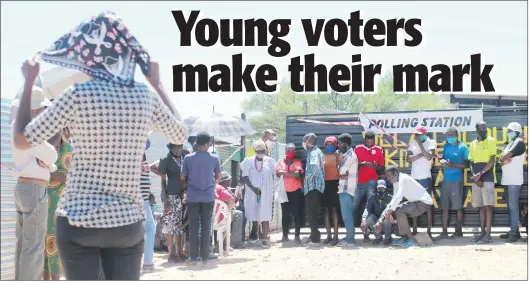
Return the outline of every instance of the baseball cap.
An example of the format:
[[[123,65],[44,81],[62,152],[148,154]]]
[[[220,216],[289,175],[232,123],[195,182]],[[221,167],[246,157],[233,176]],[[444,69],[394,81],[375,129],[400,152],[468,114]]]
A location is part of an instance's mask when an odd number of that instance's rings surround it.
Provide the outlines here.
[[[427,133],[427,128],[423,126],[418,126],[415,131],[414,134],[422,135]]]
[[[45,97],[43,90],[39,87],[37,86],[33,86],[32,90],[31,101],[31,109],[34,110],[38,109],[42,107],[47,107],[52,105],[52,103],[49,99]],[[12,102],[12,106],[18,108],[20,103],[20,98],[18,98]]]
[[[516,122],[512,122],[508,125],[507,129],[509,129],[509,130],[521,133],[522,132],[522,128],[520,124]]]
[[[382,179],[380,180],[378,180],[377,184],[377,188],[380,187],[386,187],[386,181]]]
[[[327,138],[326,136],[324,143],[330,142],[334,144],[336,146],[338,142],[337,138],[333,136],[328,136]]]

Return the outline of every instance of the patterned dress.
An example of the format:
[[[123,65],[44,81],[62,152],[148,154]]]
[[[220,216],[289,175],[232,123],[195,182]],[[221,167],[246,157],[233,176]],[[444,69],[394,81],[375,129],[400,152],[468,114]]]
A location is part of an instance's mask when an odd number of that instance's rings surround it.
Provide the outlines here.
[[[65,187],[65,182],[56,182],[50,181],[47,189],[48,197],[48,214],[47,233],[45,241],[45,251],[44,272],[47,272],[53,275],[58,275],[62,274],[62,269],[60,260],[57,249],[55,236],[56,220],[55,213],[59,199]],[[61,172],[67,174],[72,158],[72,151],[71,147],[68,143],[62,142],[59,150],[58,159],[56,163],[57,167],[57,172]]]

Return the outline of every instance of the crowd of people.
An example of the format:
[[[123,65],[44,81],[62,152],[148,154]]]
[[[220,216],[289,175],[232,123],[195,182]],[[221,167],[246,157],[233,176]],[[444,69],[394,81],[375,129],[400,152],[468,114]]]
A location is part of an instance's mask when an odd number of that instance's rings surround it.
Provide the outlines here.
[[[326,138],[323,152],[317,145],[317,136],[311,132],[303,137],[302,144],[307,156],[305,166],[297,156],[295,144],[286,144],[285,158],[277,161],[270,157],[270,145],[266,143],[274,138],[272,130],[252,145],[254,153],[240,164],[242,186],[232,192],[230,188],[231,175],[222,171],[218,155],[210,152],[211,136],[206,132],[198,133],[193,151],[185,151],[183,145],[188,139],[187,129],[176,111],[171,110],[159,74],[159,67],[121,21],[111,13],[101,13],[59,38],[51,48],[23,63],[22,72],[25,80],[22,94],[14,106],[18,109],[12,125],[12,145],[17,183],[15,191],[17,215],[16,280],[59,279],[62,273],[69,280],[109,279],[138,280],[141,271],[152,271],[156,225],[152,207],[154,202],[150,189],[150,171],[162,177],[163,231],[169,239],[169,262],[185,261],[190,265],[211,260],[212,230],[216,199],[227,203],[231,218],[231,247],[244,248],[246,220],[252,224],[248,242],[270,248],[269,234],[274,205],[275,184],[282,178],[288,200],[281,203],[283,241],[289,241],[290,217],[294,218],[294,242],[301,244],[301,204],[304,199],[311,231],[306,245],[321,246],[318,216],[322,206],[325,211],[327,237],[322,243],[344,247],[355,246],[355,222],[360,218],[365,242],[372,233],[376,239],[372,243],[407,247],[417,244],[407,219],[427,214],[429,233],[432,223],[432,183],[431,168],[437,144],[428,137],[426,128],[418,127],[406,160],[412,164],[411,177],[395,167],[385,167],[383,152],[375,143],[375,133],[366,131],[364,144],[354,146],[350,134]],[[458,226],[452,237],[462,237],[463,170],[469,166],[472,173],[472,206],[480,208],[481,233],[473,238],[478,244],[491,243],[492,207],[494,203],[494,164],[498,161],[503,170],[502,185],[507,186],[512,230],[504,237],[511,241],[519,239],[519,196],[522,183],[525,148],[520,124],[512,123],[508,125],[509,144],[497,161],[495,140],[487,135],[487,123],[481,122],[476,127],[478,138],[468,147],[458,140],[457,128],[449,128],[442,158],[445,177],[442,188],[443,232],[437,239],[447,238],[448,210],[458,210]],[[39,60],[80,71],[91,77],[88,81],[72,85],[53,102],[44,97],[43,90],[34,85],[40,70]],[[145,154],[149,147],[148,136],[153,128],[168,137],[168,155],[152,165],[147,163]],[[151,93],[147,85],[134,81],[134,70],[137,64],[156,93]],[[345,224],[346,236],[341,241],[338,236],[339,211]],[[403,239],[392,241],[392,224]],[[393,196],[386,189],[386,181],[393,184]],[[109,66],[108,60],[121,62]],[[386,180],[378,178],[384,171]],[[366,201],[366,209],[359,208]]]

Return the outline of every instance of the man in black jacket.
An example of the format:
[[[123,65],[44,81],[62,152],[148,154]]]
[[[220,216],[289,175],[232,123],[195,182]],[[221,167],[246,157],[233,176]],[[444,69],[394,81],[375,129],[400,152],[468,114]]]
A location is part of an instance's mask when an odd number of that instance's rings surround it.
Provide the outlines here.
[[[383,245],[387,245],[391,244],[391,239],[392,227],[391,222],[386,219],[382,222],[385,239],[383,239],[382,234],[376,231],[375,226],[386,207],[392,199],[392,197],[386,190],[386,184],[385,180],[378,180],[376,194],[368,198],[367,205],[362,217],[361,229],[365,235],[364,242],[369,242],[370,240],[368,236],[372,231],[376,238],[373,244],[376,245],[383,241]]]

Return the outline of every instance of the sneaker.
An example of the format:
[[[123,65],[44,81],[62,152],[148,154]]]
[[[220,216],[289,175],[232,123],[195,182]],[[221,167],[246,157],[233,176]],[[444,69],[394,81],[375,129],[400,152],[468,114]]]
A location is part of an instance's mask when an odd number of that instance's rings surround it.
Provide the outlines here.
[[[381,237],[376,237],[376,239],[371,243],[374,245],[379,245],[383,240],[383,238]]]
[[[499,238],[504,239],[510,238],[509,237],[509,232],[507,233],[501,234],[499,237]]]
[[[189,258],[186,260],[186,264],[189,266],[193,266],[196,265],[196,260],[191,260],[193,259]]]
[[[444,239],[448,239],[449,238],[448,234],[443,232],[444,233],[442,233],[438,236],[433,239],[435,241],[439,241]]]
[[[258,242],[259,240],[258,239],[250,238],[248,241],[249,244],[254,244]]]
[[[154,265],[143,265],[142,272],[145,273],[150,273],[154,272]]]
[[[384,239],[383,241],[383,245],[386,246],[387,246],[392,244],[392,238],[388,238],[390,239]]]
[[[413,247],[411,246],[416,246],[417,244],[417,242],[413,239],[407,239],[403,241],[402,241],[399,246],[406,248]]]
[[[456,232],[449,237],[449,239],[453,240],[454,239],[464,238],[463,237],[463,233],[458,231]]]
[[[518,241],[520,238],[521,240],[521,236],[519,232],[509,232],[508,239],[507,237],[507,242],[511,242],[510,243]]]
[[[392,245],[395,246],[400,246],[400,244],[406,239],[402,238],[400,239],[398,239],[392,240]]]
[[[356,243],[353,241],[346,241],[345,239],[343,240],[339,243],[338,244],[337,246],[339,247],[346,248],[350,248],[356,246]]]
[[[301,242],[301,239],[299,235],[296,235],[294,240],[296,244],[301,244],[302,240]]]
[[[478,235],[474,236],[471,238],[471,242],[477,242],[481,240],[485,235],[485,233],[481,233]]]
[[[364,243],[368,243],[372,240],[369,238],[369,235],[364,235],[363,241]]]
[[[261,247],[264,249],[268,249],[270,248],[269,244],[267,240],[263,240],[261,243]]]
[[[328,236],[323,242],[323,244],[327,245],[328,244],[332,241],[332,237],[330,236]]]
[[[208,260],[203,260],[202,263],[202,267],[206,267],[208,263]]]
[[[208,257],[209,260],[214,260],[218,259],[218,255],[216,255],[212,253],[210,253]]]
[[[492,243],[493,241],[492,239],[486,236],[483,237],[483,238],[478,241],[477,240],[477,244],[481,245],[484,244]]]
[[[339,242],[340,241],[336,238],[334,238],[331,242],[331,246],[333,246],[333,247],[337,245]]]
[[[317,243],[310,241],[305,245],[308,247],[312,247],[314,248],[321,247],[321,243]]]
[[[289,236],[283,236],[281,240],[281,242],[286,242],[290,241],[288,237]]]

